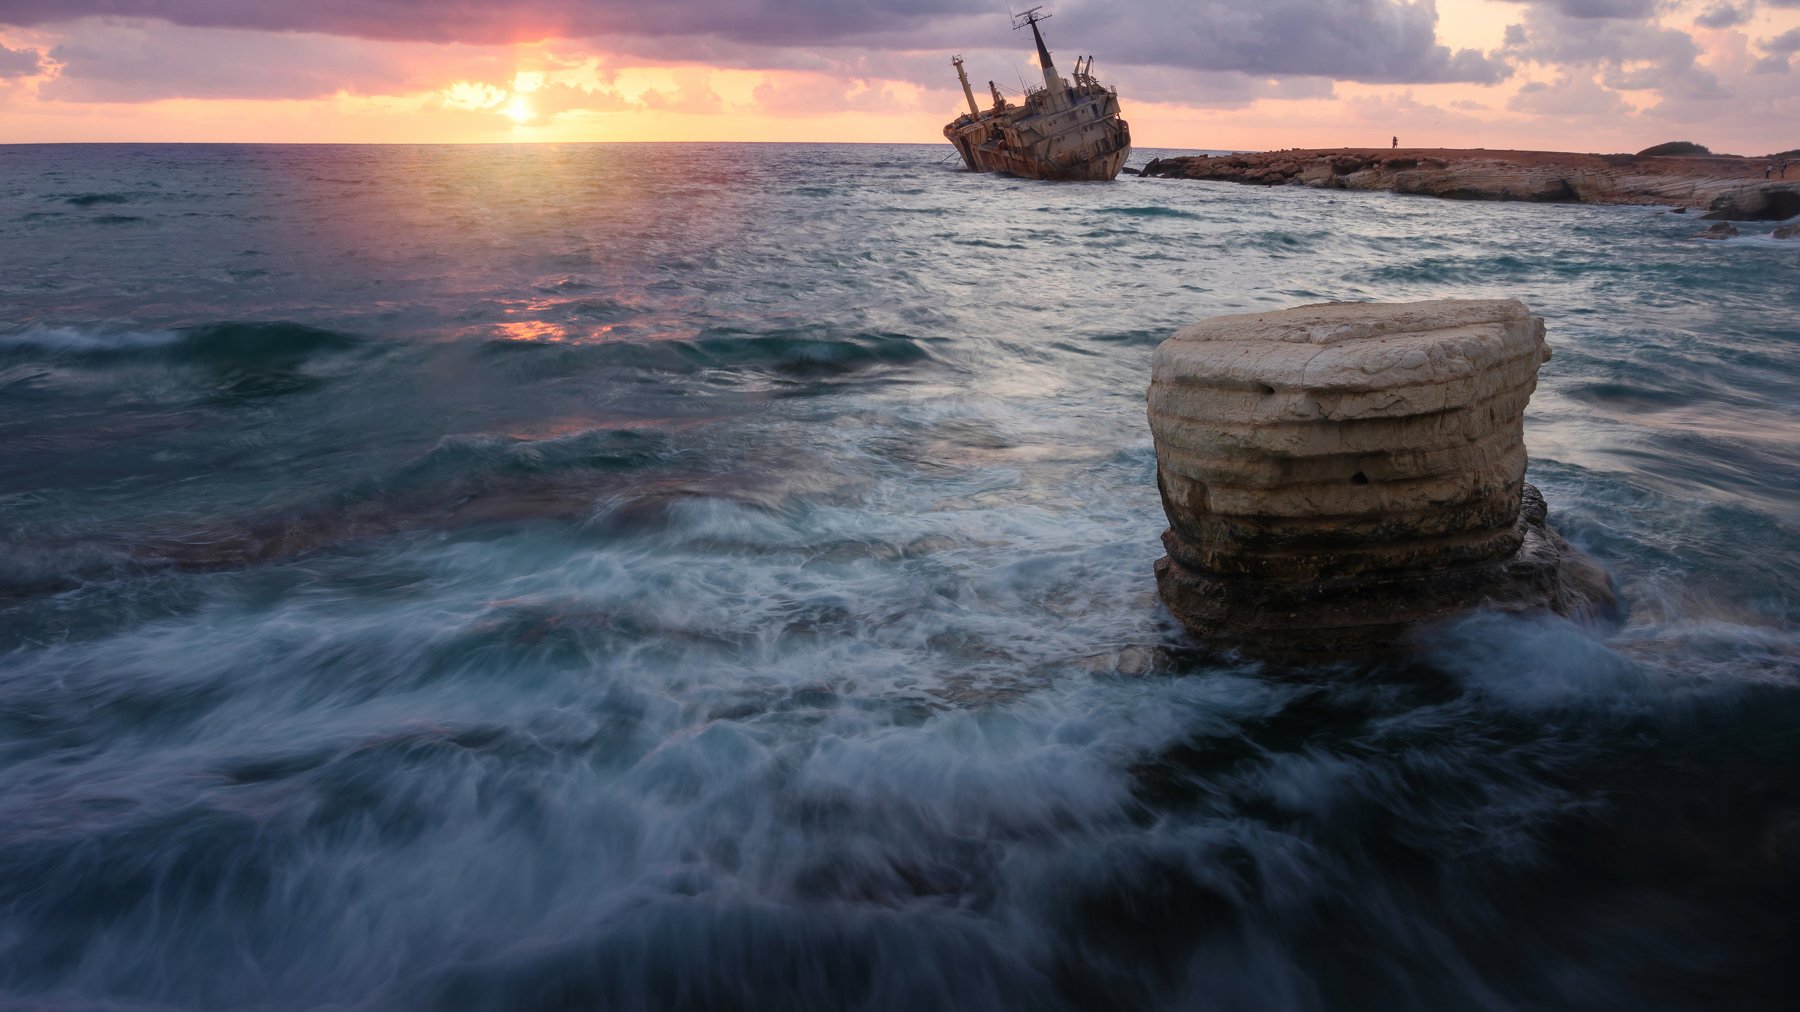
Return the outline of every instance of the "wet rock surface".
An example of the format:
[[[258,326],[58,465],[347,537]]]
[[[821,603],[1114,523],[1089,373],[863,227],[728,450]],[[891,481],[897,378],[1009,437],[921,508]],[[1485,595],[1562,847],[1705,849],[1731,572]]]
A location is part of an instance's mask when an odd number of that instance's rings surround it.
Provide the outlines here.
[[[1163,600],[1190,631],[1206,641],[1251,653],[1304,659],[1359,655],[1396,649],[1416,625],[1482,606],[1596,617],[1615,607],[1605,573],[1550,529],[1544,499],[1524,479],[1523,413],[1548,352],[1543,323],[1515,300],[1386,304],[1336,303],[1210,319],[1185,329],[1157,348],[1148,411],[1157,451],[1159,487],[1170,525],[1155,572]]]

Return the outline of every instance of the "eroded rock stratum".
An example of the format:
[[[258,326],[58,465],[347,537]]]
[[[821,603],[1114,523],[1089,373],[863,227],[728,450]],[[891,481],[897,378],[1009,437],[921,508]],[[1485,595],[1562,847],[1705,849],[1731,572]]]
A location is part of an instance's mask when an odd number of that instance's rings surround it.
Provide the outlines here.
[[[1155,159],[1141,170],[1143,176],[1351,190],[1382,191],[1456,199],[1570,203],[1660,205],[1701,211],[1708,220],[1779,221],[1800,215],[1800,167],[1790,168],[1787,177],[1772,176],[1774,160],[1721,156],[1656,157],[1558,152],[1431,149],[1337,149],[1333,150],[1286,150],[1210,156],[1200,155]]]
[[[1209,319],[1178,332],[1156,350],[1148,402],[1162,496],[1170,525],[1155,572],[1163,600],[1191,632],[1210,642],[1256,654],[1311,658],[1359,655],[1396,648],[1416,625],[1480,607],[1592,616],[1611,613],[1615,603],[1605,572],[1548,527],[1545,500],[1524,479],[1523,414],[1548,351],[1543,322],[1515,299],[1384,304],[1337,303]]]

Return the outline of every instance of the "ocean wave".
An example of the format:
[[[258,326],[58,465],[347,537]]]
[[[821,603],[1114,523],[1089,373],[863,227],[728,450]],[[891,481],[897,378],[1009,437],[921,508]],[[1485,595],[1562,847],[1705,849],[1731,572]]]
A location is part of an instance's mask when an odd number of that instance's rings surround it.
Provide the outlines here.
[[[482,345],[485,354],[509,357],[524,352],[555,355],[564,368],[604,365],[655,371],[691,372],[712,369],[765,373],[793,379],[827,379],[885,367],[913,366],[933,360],[932,339],[891,332],[832,333],[821,328],[801,328],[771,333],[728,329],[711,329],[694,337],[644,341],[602,340],[582,343],[559,340],[493,340]]]
[[[180,332],[170,330],[100,330],[72,327],[40,326],[0,334],[0,352],[10,351],[89,355],[134,354],[157,349],[166,349],[182,340]]]
[[[94,328],[35,326],[0,334],[0,354],[24,355],[34,353],[88,359],[157,357],[168,361],[204,364],[278,362],[353,349],[367,343],[360,337],[297,323],[279,321],[271,322],[231,322],[165,329]]]
[[[1106,207],[1096,209],[1099,213],[1144,218],[1162,218],[1196,220],[1204,220],[1204,216],[1198,213],[1164,205],[1145,205],[1140,206]]]
[[[113,205],[130,203],[132,198],[126,194],[118,193],[106,193],[102,192],[72,195],[64,199],[64,203],[79,207],[88,207],[100,205]]]
[[[572,469],[591,470],[615,470],[641,467],[655,461],[670,445],[666,434],[643,430],[599,427],[589,430],[537,439],[490,433],[445,435],[426,453],[405,464],[402,473],[413,479],[423,476],[465,476],[477,473],[546,473]]]

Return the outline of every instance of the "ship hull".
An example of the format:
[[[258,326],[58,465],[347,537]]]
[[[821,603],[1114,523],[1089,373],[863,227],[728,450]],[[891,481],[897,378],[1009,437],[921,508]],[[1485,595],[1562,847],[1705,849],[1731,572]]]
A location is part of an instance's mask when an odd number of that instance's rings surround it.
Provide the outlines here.
[[[1109,181],[1115,179],[1129,155],[1130,147],[1123,147],[1096,158],[1059,164],[1053,160],[1027,152],[1018,152],[1001,149],[975,148],[973,168],[977,171],[1006,174],[1024,178],[1063,181]]]
[[[990,109],[978,117],[965,115],[945,127],[944,133],[962,157],[966,166],[973,171],[1003,173],[1030,179],[1103,181],[1115,179],[1130,152],[1129,125],[1120,117],[1117,94],[1095,84],[1052,92],[1042,90],[1031,93],[1023,106]]]

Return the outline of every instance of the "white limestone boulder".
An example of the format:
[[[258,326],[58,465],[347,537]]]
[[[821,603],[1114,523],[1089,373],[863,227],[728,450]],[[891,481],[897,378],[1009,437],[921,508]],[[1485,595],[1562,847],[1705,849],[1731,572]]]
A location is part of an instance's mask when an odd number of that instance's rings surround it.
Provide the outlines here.
[[[1157,575],[1164,599],[1190,629],[1207,638],[1276,654],[1356,653],[1393,643],[1409,625],[1487,603],[1510,607],[1611,607],[1610,591],[1561,595],[1538,574],[1509,578],[1504,573],[1525,552],[1532,558],[1560,557],[1568,547],[1538,520],[1538,534],[1520,509],[1526,495],[1523,415],[1548,350],[1543,322],[1515,299],[1387,304],[1336,303],[1209,319],[1178,332],[1155,351],[1148,413],[1157,451],[1159,483],[1170,525]]]

